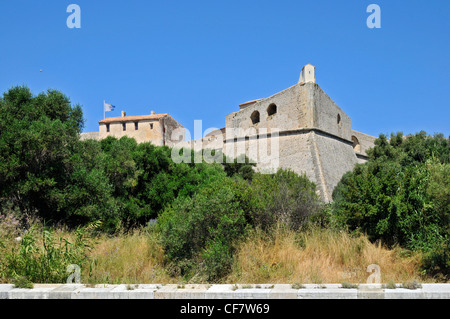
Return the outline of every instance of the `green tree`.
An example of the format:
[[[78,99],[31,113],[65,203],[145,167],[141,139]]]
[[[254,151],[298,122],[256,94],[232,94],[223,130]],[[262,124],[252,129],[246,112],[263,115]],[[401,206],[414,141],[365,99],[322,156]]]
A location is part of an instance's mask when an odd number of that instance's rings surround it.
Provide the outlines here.
[[[103,228],[110,230],[114,230],[119,222],[117,206],[113,197],[113,188],[106,173],[106,159],[98,142],[94,141],[81,142],[78,137],[83,125],[82,111],[79,105],[71,106],[70,100],[59,91],[51,90],[34,97],[27,87],[15,87],[6,92],[0,102],[0,208],[12,205],[20,211],[22,217],[32,215],[43,219],[47,224],[56,223],[64,223],[73,227],[98,220],[104,221]]]
[[[382,134],[375,142],[375,147],[368,151],[369,161],[364,164],[356,165],[353,171],[345,174],[333,192],[333,211],[338,222],[353,231],[366,232],[371,240],[380,240],[389,245],[398,244],[411,249],[419,249],[429,254],[429,265],[425,268],[437,270],[448,277],[450,264],[446,250],[450,236],[449,229],[449,205],[450,183],[449,179],[450,147],[449,139],[444,138],[442,134],[427,136],[425,132],[405,137],[400,133],[392,134],[389,140]]]
[[[175,163],[171,158],[171,149],[166,146],[156,146],[149,143],[143,143],[137,144],[135,140],[127,137],[118,138],[108,137],[100,142],[103,154],[104,170],[106,178],[111,183],[113,196],[115,200],[117,209],[122,225],[127,228],[142,225],[154,218],[178,197],[190,197],[204,184],[220,176],[226,176],[220,164],[196,163]]]
[[[71,161],[71,168],[67,172],[67,176],[66,185],[63,192],[56,190],[55,196],[59,196],[58,201],[58,211],[62,213],[61,221],[70,226],[75,227],[97,221],[102,221],[102,230],[114,231],[120,223],[120,216],[117,201],[113,194],[114,188],[109,179],[106,172],[106,163],[108,158],[102,150],[99,142],[94,140],[86,140],[78,143],[72,154]]]
[[[15,87],[6,92],[0,100],[0,197],[2,201],[9,201],[24,214],[38,213],[45,217],[52,218],[57,214],[58,198],[55,194],[55,189],[63,190],[70,165],[71,153],[78,141],[78,135],[83,124],[82,114],[80,105],[72,107],[68,98],[58,91],[51,90],[34,97],[27,87]]]

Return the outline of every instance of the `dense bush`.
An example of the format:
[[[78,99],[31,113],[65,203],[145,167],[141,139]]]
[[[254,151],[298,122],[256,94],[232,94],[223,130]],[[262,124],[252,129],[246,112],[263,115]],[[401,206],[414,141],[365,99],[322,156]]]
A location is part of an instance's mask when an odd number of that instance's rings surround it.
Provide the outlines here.
[[[277,224],[283,224],[293,229],[298,230],[310,216],[319,212],[321,207],[320,201],[315,191],[315,185],[309,181],[304,176],[300,176],[290,171],[279,170],[275,175],[253,173],[251,181],[239,175],[232,174],[233,179],[223,176],[203,186],[191,197],[178,198],[171,207],[165,210],[158,220],[156,228],[159,233],[168,260],[180,270],[181,274],[188,276],[198,274],[210,280],[217,280],[227,274],[232,264],[235,244],[242,238],[248,228],[261,228],[268,230]]]
[[[333,193],[333,209],[337,219],[342,225],[346,225],[351,229],[366,232],[371,240],[380,240],[390,245],[398,244],[411,249],[421,250],[426,253],[425,270],[431,273],[440,273],[448,277],[450,263],[448,253],[448,245],[450,237],[449,227],[450,207],[449,203],[450,185],[450,141],[441,135],[429,136],[423,132],[404,138],[400,133],[391,135],[389,141],[383,134],[376,140],[374,148],[368,152],[369,162],[363,165],[357,165],[353,171],[345,174]]]
[[[246,223],[243,209],[241,207],[238,188],[233,180],[228,179],[225,175],[206,185],[191,197],[180,197],[160,215],[156,227],[160,234],[161,242],[165,250],[167,258],[178,266],[182,274],[191,276],[197,273],[205,276],[210,280],[218,279],[229,270],[232,260],[233,244],[245,233]]]
[[[256,164],[251,161],[248,157],[244,155],[240,155],[233,159],[231,159],[223,155],[223,163],[224,169],[227,174],[227,176],[231,177],[235,176],[239,176],[246,180],[250,180],[251,181],[255,172],[253,168]]]
[[[294,172],[280,169],[274,174],[254,174],[250,187],[246,188],[243,196],[248,219],[252,225],[266,229],[278,223],[282,223],[294,230],[298,230],[310,216],[314,215],[320,212],[322,208],[322,203],[316,192],[315,184],[308,180],[306,176],[300,176]]]

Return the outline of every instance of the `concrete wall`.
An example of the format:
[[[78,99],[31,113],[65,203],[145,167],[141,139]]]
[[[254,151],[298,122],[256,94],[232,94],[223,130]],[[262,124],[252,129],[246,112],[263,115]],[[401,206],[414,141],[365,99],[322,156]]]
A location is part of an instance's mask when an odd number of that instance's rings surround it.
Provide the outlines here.
[[[351,128],[351,120],[347,114],[343,112],[329,96],[316,84],[307,84],[309,89],[313,91],[314,107],[314,118],[313,127],[350,141],[352,133]],[[338,118],[340,119],[338,123]]]
[[[161,134],[164,134],[164,139],[165,145],[172,146],[176,143],[180,141],[184,141],[185,134],[185,130],[183,126],[170,116],[166,116],[160,120],[160,128]],[[165,129],[165,133],[163,127],[163,125]]]
[[[99,132],[87,132],[85,133],[81,133],[80,136],[80,140],[86,140],[88,139],[99,140],[100,138]]]
[[[367,150],[374,147],[374,143],[377,138],[373,136],[369,135],[353,130],[352,131],[352,136],[356,137],[360,145],[359,152],[356,152],[366,156],[367,156]]]
[[[237,128],[241,129],[241,134],[236,134],[239,136],[244,136],[243,132],[250,131],[254,128],[257,132],[260,128],[266,128],[269,132],[272,130],[293,130],[306,127],[312,127],[312,111],[313,106],[310,100],[312,97],[309,90],[310,84],[303,85],[297,84],[272,96],[267,98],[261,99],[237,112],[232,113],[226,116],[226,128],[227,138],[233,134],[232,129]],[[256,124],[252,124],[251,116],[254,111],[260,112],[260,122]],[[273,115],[269,116],[266,109],[272,104],[277,105],[277,113]]]
[[[318,160],[315,166],[321,178],[317,183],[318,187],[321,192],[322,197],[327,202],[332,200],[332,192],[342,177],[346,172],[351,171],[358,161],[353,149],[352,144],[328,135],[319,132],[315,132],[313,141],[314,143],[314,152],[317,153],[312,155]]]
[[[127,121],[126,118],[117,122],[105,123],[99,123],[99,132],[80,133],[80,140],[93,139],[99,140],[110,136],[118,138],[125,136],[135,139],[138,143],[146,142],[150,142],[155,145],[159,146],[166,145],[170,146],[179,141],[184,141],[184,128],[175,120],[170,116],[165,116],[158,119],[144,119]],[[108,133],[107,126],[109,126],[109,131]],[[135,123],[137,123],[137,130],[135,124]]]
[[[269,132],[272,130],[287,131],[291,130],[316,128],[350,141],[352,133],[351,128],[351,120],[346,113],[342,111],[320,87],[314,83],[307,83],[305,84],[297,84],[270,97],[259,100],[236,112],[230,114],[226,116],[226,130],[227,134],[231,134],[233,128],[239,128],[243,132],[251,131],[253,129],[258,132],[260,128],[265,128]],[[260,115],[260,122],[256,124],[252,124],[251,115],[257,110]],[[266,111],[271,104],[277,105],[277,113],[269,116]],[[242,136],[245,134],[239,134],[236,136]],[[338,124],[338,115],[340,119]]]
[[[99,134],[101,140],[109,136],[120,138],[124,136],[127,136],[131,138],[135,138],[138,143],[150,141],[154,144],[159,146],[163,144],[163,135],[162,126],[159,120],[142,120],[138,122],[138,130],[135,129],[135,122],[119,122],[109,123],[109,132],[107,132],[107,123],[101,123],[99,127]],[[126,127],[126,131],[123,130],[123,123]],[[150,126],[153,125],[153,128]]]
[[[305,284],[303,288],[295,288],[290,284],[262,284],[258,285],[224,284],[215,284],[211,285],[203,284],[189,284],[181,287],[175,284],[164,285],[158,284],[112,285],[97,285],[93,287],[88,287],[82,284],[46,284],[37,285],[32,289],[14,288],[13,284],[0,284],[0,299],[450,299],[450,284],[422,284],[422,287],[414,290],[402,288],[399,283],[395,289],[386,289],[380,284],[359,284],[357,288],[343,288],[341,284]]]

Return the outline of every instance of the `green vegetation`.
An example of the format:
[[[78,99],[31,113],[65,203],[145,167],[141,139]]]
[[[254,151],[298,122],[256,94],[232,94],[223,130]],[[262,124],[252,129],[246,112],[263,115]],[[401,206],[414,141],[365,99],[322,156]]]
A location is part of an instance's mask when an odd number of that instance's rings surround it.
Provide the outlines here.
[[[34,286],[32,282],[27,279],[26,277],[20,276],[13,279],[12,282],[13,283],[15,288],[22,288],[29,289],[33,289]]]
[[[244,234],[246,226],[244,212],[241,207],[238,184],[224,175],[222,177],[212,182],[206,187],[201,188],[193,197],[182,197],[176,201],[160,215],[156,227],[161,236],[161,241],[168,258],[179,266],[182,274],[194,268],[190,273],[206,273],[211,281],[224,275],[231,265],[234,242]]]
[[[274,176],[255,174],[248,158],[227,159],[224,164],[192,163],[174,163],[171,158],[171,149],[146,143],[137,144],[134,139],[124,137],[120,139],[109,137],[100,141],[79,141],[79,134],[83,124],[80,106],[72,107],[68,98],[54,90],[34,97],[26,87],[16,87],[7,92],[0,101],[0,208],[3,216],[14,215],[26,230],[19,252],[5,252],[4,275],[11,276],[19,273],[36,282],[51,282],[62,280],[67,262],[76,263],[85,261],[77,239],[74,245],[64,239],[54,240],[50,229],[42,231],[42,251],[37,248],[36,236],[28,218],[41,220],[49,227],[64,225],[74,230],[92,223],[99,223],[98,230],[111,234],[146,226],[151,219],[159,218],[153,230],[157,232],[166,257],[165,262],[174,274],[179,273],[188,278],[198,274],[212,280],[218,280],[230,271],[236,243],[243,238],[248,228],[258,226],[266,228],[278,220],[298,229],[309,215],[318,212],[320,207],[314,184],[291,172],[278,171]],[[281,201],[286,201],[286,205],[279,205]]]
[[[389,140],[383,134],[376,140],[374,148],[368,152],[370,160],[365,164],[356,166],[353,171],[345,174],[333,193],[333,210],[338,222],[348,227],[350,231],[359,231],[367,234],[372,241],[380,240],[389,246],[399,245],[414,250],[422,250],[425,254],[423,268],[424,272],[433,275],[441,274],[448,279],[450,271],[449,245],[450,235],[450,141],[439,134],[432,137],[421,132],[404,138],[401,133],[391,135]]]
[[[414,279],[413,281],[405,282],[401,284],[400,288],[403,288],[413,290],[417,289],[422,288],[422,285],[416,281]]]
[[[58,283],[65,282],[68,275],[66,271],[67,267],[72,264],[76,264],[82,267],[86,265],[87,259],[87,253],[90,248],[88,240],[85,236],[85,230],[80,228],[75,231],[75,240],[71,242],[62,237],[55,239],[53,232],[48,229],[42,229],[38,232],[35,227],[31,227],[26,233],[18,242],[0,246],[0,277],[3,278],[12,278],[20,282],[24,282],[28,281],[38,283]]]
[[[303,284],[299,283],[295,283],[291,285],[291,288],[294,289],[305,289],[305,286]]]
[[[437,280],[449,280],[450,149],[449,140],[440,135],[428,136],[424,132],[404,138],[401,134],[392,135],[390,139],[381,135],[373,149],[369,151],[369,161],[345,175],[334,191],[332,204],[325,205],[318,197],[314,183],[290,171],[280,170],[273,174],[257,174],[248,158],[227,160],[222,163],[175,163],[171,158],[172,149],[145,143],[138,144],[130,138],[79,141],[79,136],[83,123],[81,107],[71,105],[70,100],[60,92],[52,90],[34,97],[27,87],[15,87],[6,92],[0,100],[0,281],[33,282],[37,283],[66,282],[68,265],[76,264],[81,267],[84,280],[91,283],[127,283],[132,284],[157,280],[168,283],[177,280],[184,282],[282,282],[288,280],[295,282],[340,282],[339,273],[353,274],[349,269],[362,269],[372,263],[380,264],[388,279],[405,281],[415,279],[419,256],[423,276],[433,276]],[[361,280],[368,274],[364,273],[357,278]],[[212,152],[215,157],[224,155]]]
[[[270,229],[275,224],[280,223],[285,225],[294,230],[298,230],[304,225],[308,218],[321,212],[323,205],[315,191],[315,184],[309,181],[306,176],[300,176],[291,171],[280,170],[274,174],[255,174],[252,181],[251,186],[246,189],[244,193],[244,207],[248,213],[248,219],[251,224],[266,230]]]
[[[342,282],[341,284],[341,288],[346,289],[354,289],[358,288],[358,285],[356,284],[351,283],[347,282]]]
[[[397,287],[395,282],[394,281],[390,281],[387,283],[382,285],[382,288],[385,289],[396,289]]]

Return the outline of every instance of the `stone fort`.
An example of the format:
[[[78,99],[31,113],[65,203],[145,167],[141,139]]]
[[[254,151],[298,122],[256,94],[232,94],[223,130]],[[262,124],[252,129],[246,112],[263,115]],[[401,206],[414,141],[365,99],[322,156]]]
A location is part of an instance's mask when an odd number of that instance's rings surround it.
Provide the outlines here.
[[[212,130],[201,139],[185,141],[185,128],[168,114],[156,114],[153,110],[150,115],[129,116],[123,111],[121,117],[112,117],[99,121],[99,132],[81,133],[81,139],[102,139],[108,136],[120,137],[125,136],[135,138],[137,142],[150,142],[158,146],[167,145],[174,149],[173,155],[180,156],[180,149],[192,149],[211,156],[205,158],[213,159],[214,153],[209,150],[215,150],[217,155],[223,153],[232,159],[244,154],[255,163],[257,171],[270,173],[279,168],[288,169],[300,174],[304,174],[317,185],[317,190],[323,200],[329,202],[334,188],[345,173],[353,169],[355,164],[367,161],[367,149],[373,147],[376,137],[352,130],[350,117],[316,84],[315,67],[308,63],[302,69],[298,83],[269,97],[246,102],[239,105],[239,110],[226,116],[224,128]]]

